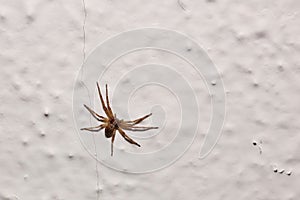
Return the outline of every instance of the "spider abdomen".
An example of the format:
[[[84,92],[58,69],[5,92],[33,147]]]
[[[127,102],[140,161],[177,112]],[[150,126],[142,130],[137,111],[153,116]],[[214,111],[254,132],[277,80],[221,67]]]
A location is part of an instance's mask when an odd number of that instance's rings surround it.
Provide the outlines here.
[[[105,128],[105,137],[107,138],[111,138],[113,134],[114,128],[113,128],[109,126]]]

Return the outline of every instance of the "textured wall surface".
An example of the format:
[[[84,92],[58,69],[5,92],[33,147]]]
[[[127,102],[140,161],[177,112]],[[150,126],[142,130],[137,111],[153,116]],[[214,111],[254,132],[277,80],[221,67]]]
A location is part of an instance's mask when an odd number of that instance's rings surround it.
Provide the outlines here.
[[[157,1],[85,0],[87,17],[85,29],[86,35],[86,53],[91,52],[97,45],[113,35],[127,30],[145,27],[160,27],[179,31],[191,37],[204,48],[220,72],[225,85],[227,97],[227,117],[220,140],[210,155],[203,160],[197,158],[210,118],[209,114],[210,99],[205,87],[199,86],[199,106],[201,113],[198,134],[189,150],[176,162],[167,168],[151,173],[137,175],[115,171],[98,163],[83,149],[74,126],[72,108],[72,99],[74,83],[83,59],[83,32],[82,28],[84,19],[83,2],[71,0],[18,0],[10,1],[0,0],[0,89],[0,199],[15,200],[86,199],[163,199],[205,199],[209,200],[222,199],[282,199],[295,200],[300,198],[300,134],[299,114],[300,110],[300,0],[259,0],[241,1],[235,0],[179,1],[175,0]],[[147,62],[132,57],[118,64],[141,64]],[[116,145],[129,150],[136,149],[119,138]],[[141,102],[151,97],[139,93],[131,101]],[[170,127],[176,127],[178,118],[168,115]],[[148,111],[132,108],[134,117]],[[198,85],[199,79],[191,76],[189,80],[191,85]],[[164,90],[157,92],[152,97],[158,99],[164,96]],[[143,58],[156,53],[144,52],[138,55]],[[172,137],[172,130],[162,140],[160,144]],[[154,142],[150,140],[143,143],[146,149]],[[105,78],[109,82],[115,82],[112,75]],[[114,101],[118,111],[118,102]],[[162,55],[156,52],[157,57]]]

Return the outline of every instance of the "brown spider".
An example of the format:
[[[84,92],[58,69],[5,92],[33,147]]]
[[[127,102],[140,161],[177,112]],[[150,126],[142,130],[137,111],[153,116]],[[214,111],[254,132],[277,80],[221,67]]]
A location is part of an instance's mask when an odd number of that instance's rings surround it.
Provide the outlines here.
[[[108,97],[108,93],[107,84],[106,85],[106,101],[107,105],[106,107],[98,84],[97,82],[97,86],[99,95],[103,109],[107,117],[107,118],[100,115],[87,106],[85,104],[84,106],[97,121],[103,122],[103,123],[99,125],[94,127],[82,128],[79,130],[85,130],[93,132],[97,132],[105,128],[105,134],[106,138],[111,138],[111,156],[113,156],[113,145],[116,133],[117,130],[125,140],[130,143],[136,145],[140,148],[140,145],[128,136],[123,130],[136,131],[146,131],[152,129],[156,129],[159,127],[152,127],[136,126],[136,124],[138,124],[144,120],[145,119],[152,115],[152,113],[149,114],[135,120],[131,121],[129,121],[119,120],[113,112],[110,106]]]

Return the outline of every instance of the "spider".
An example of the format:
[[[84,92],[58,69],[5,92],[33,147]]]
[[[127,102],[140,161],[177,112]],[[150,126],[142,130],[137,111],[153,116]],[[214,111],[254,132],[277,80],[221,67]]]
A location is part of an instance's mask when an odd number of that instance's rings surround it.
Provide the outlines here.
[[[98,82],[96,83],[102,107],[107,117],[104,117],[98,114],[86,105],[84,103],[84,107],[89,111],[89,113],[98,121],[103,123],[99,125],[94,127],[82,128],[79,130],[84,130],[94,132],[98,132],[103,129],[105,129],[105,137],[107,138],[111,138],[111,156],[113,156],[113,146],[117,130],[126,141],[139,147],[141,147],[141,145],[136,142],[127,135],[124,131],[124,130],[133,131],[146,131],[152,129],[156,129],[159,127],[155,127],[135,126],[144,120],[152,115],[152,113],[146,115],[142,117],[132,121],[126,121],[118,119],[111,109],[108,97],[108,92],[107,83],[106,86],[106,106],[103,99]]]

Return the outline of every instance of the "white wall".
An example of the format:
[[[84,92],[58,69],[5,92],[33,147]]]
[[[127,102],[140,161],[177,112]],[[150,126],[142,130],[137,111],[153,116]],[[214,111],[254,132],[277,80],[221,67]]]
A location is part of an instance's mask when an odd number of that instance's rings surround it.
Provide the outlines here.
[[[84,18],[82,1],[66,0],[50,0],[10,1],[0,0],[0,88],[0,199],[44,200],[53,199],[97,199],[97,187],[99,199],[210,199],[300,199],[299,159],[300,147],[299,123],[300,75],[300,21],[299,17],[300,2],[296,0],[273,1],[269,0],[243,1],[226,0],[204,1],[192,1],[182,0],[180,5],[177,0],[155,1],[85,0],[87,12],[86,25],[86,54],[90,53],[97,45],[112,36],[123,31],[145,27],[165,28],[185,33],[198,42],[206,51],[222,75],[227,94],[227,117],[221,138],[211,154],[203,160],[198,160],[198,154],[209,124],[209,96],[203,88],[199,89],[201,113],[199,132],[193,144],[183,157],[167,168],[151,173],[138,175],[119,172],[96,163],[81,145],[77,132],[74,127],[72,109],[72,99],[74,82],[82,62],[83,52],[83,38],[82,27]],[[128,149],[136,149],[119,138],[116,145]],[[190,84],[200,83],[198,78],[190,78]],[[273,172],[274,168],[286,170],[281,174]],[[136,109],[135,116],[146,114]],[[260,155],[258,146],[252,145],[256,140],[262,151]],[[107,81],[114,82],[109,76]],[[174,126],[178,123],[173,119]],[[48,117],[43,115],[49,113]]]

